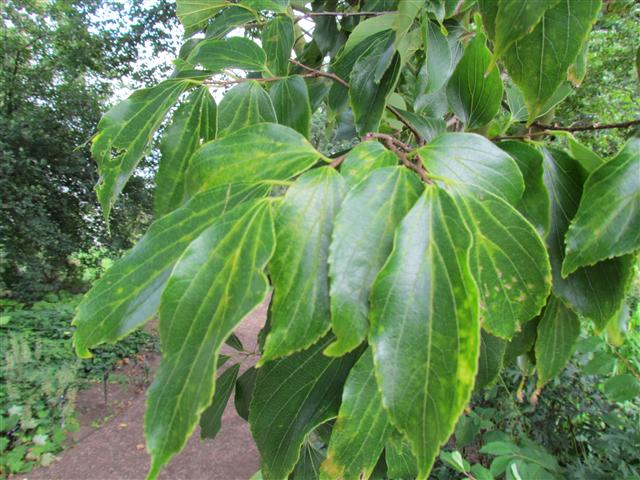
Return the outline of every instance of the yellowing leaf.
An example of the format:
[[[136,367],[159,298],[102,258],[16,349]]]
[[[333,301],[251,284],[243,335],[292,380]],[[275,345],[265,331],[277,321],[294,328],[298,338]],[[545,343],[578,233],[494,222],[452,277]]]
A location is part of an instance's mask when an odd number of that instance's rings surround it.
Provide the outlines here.
[[[476,373],[480,339],[477,288],[468,267],[468,255],[472,239],[454,203],[445,192],[434,185],[430,185],[401,223],[397,231],[393,251],[374,283],[371,296],[371,324],[370,343],[373,348],[375,368],[384,404],[394,425],[406,435],[417,458],[419,478],[427,477],[440,446],[446,442],[453,430],[458,417],[469,399]]]

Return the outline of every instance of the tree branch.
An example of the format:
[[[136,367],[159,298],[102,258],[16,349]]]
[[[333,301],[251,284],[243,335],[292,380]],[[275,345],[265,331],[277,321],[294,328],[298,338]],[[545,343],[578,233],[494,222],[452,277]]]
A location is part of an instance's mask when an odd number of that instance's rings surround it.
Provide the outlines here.
[[[333,73],[321,71],[303,64],[294,59],[290,59],[290,62],[312,73],[317,76],[328,78],[338,83],[348,89],[349,85],[346,81]],[[396,108],[390,105],[386,105],[386,109],[390,111],[393,115],[411,131],[419,144],[424,144],[424,140],[414,127],[412,126]]]
[[[623,122],[607,124],[601,124],[597,123],[589,125],[577,126],[571,126],[565,127],[561,126],[540,124],[535,121],[532,125],[543,130],[531,131],[523,134],[502,136],[497,136],[492,138],[493,141],[512,139],[523,139],[535,137],[553,135],[558,131],[574,132],[603,130],[610,129],[625,129],[640,125],[640,120],[631,120]]]

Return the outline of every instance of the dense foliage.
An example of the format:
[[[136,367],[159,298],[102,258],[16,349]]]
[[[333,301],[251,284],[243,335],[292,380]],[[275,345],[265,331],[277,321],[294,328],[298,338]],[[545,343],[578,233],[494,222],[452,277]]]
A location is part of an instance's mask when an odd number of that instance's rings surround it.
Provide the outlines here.
[[[67,431],[73,431],[77,426],[74,413],[76,391],[92,382],[107,381],[108,375],[118,363],[130,358],[135,359],[137,352],[157,350],[156,338],[144,330],[138,331],[119,344],[100,347],[91,359],[81,360],[75,356],[72,345],[72,330],[70,322],[80,297],[61,293],[50,294],[44,299],[29,306],[13,301],[3,300],[0,304],[2,311],[0,318],[0,348],[2,352],[2,363],[0,369],[0,449],[2,460],[0,467],[0,475],[28,471],[36,465],[47,465],[53,461],[54,455],[63,448]]]
[[[141,175],[135,175],[126,190],[124,201],[114,213],[110,238],[100,216],[93,189],[98,173],[85,145],[95,131],[95,126],[114,92],[114,80],[130,75],[134,86],[151,81],[161,65],[140,68],[135,63],[144,57],[144,48],[164,50],[172,44],[169,29],[175,22],[173,11],[166,2],[154,2],[153,6],[126,5],[121,2],[58,0],[53,1],[9,0],[2,4],[2,61],[0,72],[0,200],[3,220],[0,224],[0,295],[30,301],[62,286],[71,287],[76,269],[68,257],[73,253],[107,241],[115,249],[128,248],[148,221],[151,208],[150,187]]]
[[[95,190],[107,219],[167,114],[172,116],[162,136],[155,205],[158,217],[141,240],[99,280],[78,307],[74,340],[78,355],[88,357],[97,345],[122,339],[159,312],[163,360],[148,393],[145,432],[153,479],[184,445],[199,423],[204,436],[216,435],[223,409],[235,387],[236,410],[249,422],[262,459],[261,475],[270,480],[314,474],[330,478],[427,477],[473,396],[482,394],[514,360],[527,369],[522,388],[534,405],[572,357],[582,329],[607,334],[617,346],[630,310],[625,302],[640,242],[640,138],[631,136],[615,154],[604,159],[570,138],[566,149],[544,142],[545,137],[565,135],[575,128],[549,124],[555,108],[586,75],[587,36],[602,10],[601,0],[548,0],[524,3],[507,0],[315,2],[177,0],[177,13],[187,37],[170,76],[156,85],[136,92],[103,116],[91,146],[100,176]],[[560,475],[562,466],[527,438],[489,441],[480,453],[496,456],[496,471],[476,468],[478,478]],[[258,364],[238,377],[239,365],[219,360],[219,352],[239,323],[269,298],[269,315],[260,339]],[[640,388],[637,366],[623,365],[603,386],[606,397],[622,403],[635,399]],[[346,140],[348,151],[329,157],[309,141],[313,114],[319,111],[333,140]],[[460,454],[444,454],[443,463],[467,469]],[[640,121],[630,118],[621,125],[581,127],[630,129]],[[229,87],[218,104],[211,95]],[[318,439],[327,444],[326,451],[315,448]]]

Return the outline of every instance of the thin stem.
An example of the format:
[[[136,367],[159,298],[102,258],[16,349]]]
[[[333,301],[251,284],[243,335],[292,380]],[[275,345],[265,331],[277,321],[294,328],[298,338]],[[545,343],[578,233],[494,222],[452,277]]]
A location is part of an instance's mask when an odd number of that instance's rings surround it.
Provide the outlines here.
[[[308,18],[322,16],[378,16],[390,13],[391,12],[382,12],[378,11],[372,12],[346,12],[328,11],[314,12],[303,10],[295,9],[302,14],[295,18]]]
[[[259,78],[235,78],[228,80],[219,80],[211,79],[203,83],[206,85],[211,86],[221,87],[226,86],[253,81],[264,83],[272,82],[282,80],[289,78],[285,76],[271,76],[273,77]],[[310,73],[308,74],[303,74],[298,76],[305,77],[314,77],[316,76]]]
[[[554,135],[558,131],[574,132],[587,131],[593,131],[611,129],[625,129],[640,125],[640,120],[632,120],[628,121],[608,124],[601,124],[597,123],[589,125],[577,126],[569,126],[565,127],[557,125],[549,125],[534,123],[533,126],[543,129],[536,131],[530,131],[524,134],[501,136],[497,136],[492,138],[494,141],[510,139],[523,139],[542,136],[547,136]]]
[[[294,59],[290,59],[290,62],[318,76],[328,78],[338,83],[348,89],[350,85],[345,80],[332,73],[319,70],[313,68],[303,64]],[[390,111],[393,115],[411,131],[419,144],[424,144],[424,140],[417,131],[404,117],[396,108],[390,105],[386,105],[386,109]]]
[[[412,152],[412,148],[394,137],[393,136],[381,133],[371,132],[364,136],[362,140],[368,140],[374,138],[384,141],[388,148],[396,154],[400,159],[403,165],[416,172],[425,183],[431,184],[432,180],[429,178],[428,174],[421,161],[419,156],[415,155],[416,161],[415,163],[408,159],[408,153]]]

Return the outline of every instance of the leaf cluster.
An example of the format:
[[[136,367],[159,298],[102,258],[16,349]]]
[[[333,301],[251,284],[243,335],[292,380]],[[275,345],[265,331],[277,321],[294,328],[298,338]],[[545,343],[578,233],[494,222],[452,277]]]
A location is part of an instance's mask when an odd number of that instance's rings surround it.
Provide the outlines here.
[[[107,218],[165,116],[174,113],[164,135],[156,193],[157,218],[143,238],[97,282],[78,307],[74,342],[78,355],[87,358],[98,344],[120,340],[159,312],[163,359],[149,392],[144,430],[154,479],[199,425],[207,437],[217,432],[223,408],[234,389],[237,411],[248,420],[261,456],[263,478],[285,478],[313,467],[316,477],[361,479],[380,471],[391,478],[426,478],[474,393],[493,383],[504,365],[520,357],[535,374],[532,402],[565,367],[577,344],[582,324],[591,322],[597,334],[620,322],[640,243],[640,139],[632,136],[613,158],[602,159],[577,142],[564,149],[521,138],[543,137],[554,129],[542,123],[584,74],[585,42],[602,6],[600,0],[544,0],[533,6],[507,0],[343,3],[330,0],[303,4],[284,0],[225,2],[190,0],[177,2],[177,14],[188,36],[169,79],[131,95],[104,115],[91,146],[101,174],[96,189]],[[240,365],[219,354],[224,342],[251,357],[231,336],[243,319],[266,301],[270,304],[267,322],[259,339],[257,364],[239,376]],[[309,142],[311,115],[319,109],[327,114],[327,129],[345,130],[360,141],[331,159]],[[312,438],[324,435],[326,450],[315,448]],[[217,103],[211,89],[230,87]],[[244,25],[246,36],[228,34]]]

